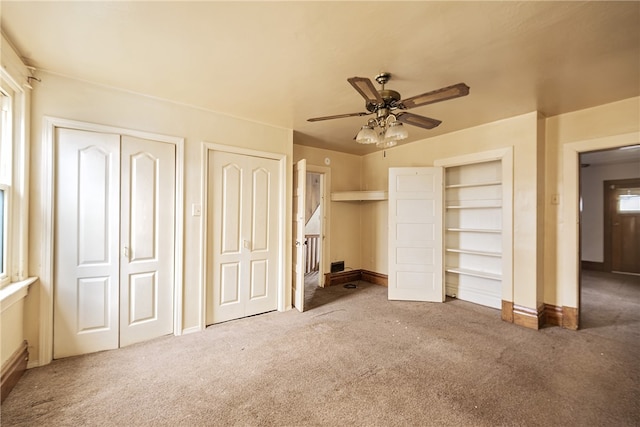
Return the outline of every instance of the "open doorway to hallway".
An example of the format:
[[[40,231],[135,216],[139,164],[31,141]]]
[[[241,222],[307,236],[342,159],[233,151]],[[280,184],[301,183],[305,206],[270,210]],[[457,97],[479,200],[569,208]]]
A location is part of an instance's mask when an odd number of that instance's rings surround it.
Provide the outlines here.
[[[324,222],[325,211],[323,201],[323,194],[324,178],[323,174],[315,172],[306,172],[305,213],[305,245],[304,264],[305,272],[304,276],[305,298],[305,307],[311,308],[314,304],[314,297],[316,290],[322,286],[321,268]]]
[[[580,153],[580,247],[581,263],[580,286],[580,317],[581,328],[613,326],[621,322],[633,321],[640,299],[640,144],[613,149]]]

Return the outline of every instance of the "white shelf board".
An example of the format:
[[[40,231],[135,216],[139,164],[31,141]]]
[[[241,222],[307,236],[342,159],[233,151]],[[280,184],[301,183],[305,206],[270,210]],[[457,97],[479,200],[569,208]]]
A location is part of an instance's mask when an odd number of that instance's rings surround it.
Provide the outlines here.
[[[492,204],[494,205],[473,205],[475,206],[467,205],[452,205],[446,206],[446,209],[489,209],[502,208],[502,205],[496,204]]]
[[[487,182],[468,183],[462,184],[450,184],[445,186],[446,189],[461,188],[475,187],[490,186],[494,186],[501,185],[503,181],[491,181]]]
[[[468,250],[453,248],[448,248],[447,247],[446,252],[458,253],[465,254],[476,255],[499,258],[503,255],[499,252],[480,251],[472,250]]]
[[[451,232],[459,232],[486,233],[499,234],[503,231],[499,229],[469,229],[463,228],[447,228],[446,231]]]
[[[445,267],[446,272],[464,275],[477,277],[494,280],[501,280],[501,275],[499,274],[485,272],[454,267]]]
[[[331,201],[369,201],[388,200],[388,191],[345,191],[343,192],[335,192],[331,193]]]

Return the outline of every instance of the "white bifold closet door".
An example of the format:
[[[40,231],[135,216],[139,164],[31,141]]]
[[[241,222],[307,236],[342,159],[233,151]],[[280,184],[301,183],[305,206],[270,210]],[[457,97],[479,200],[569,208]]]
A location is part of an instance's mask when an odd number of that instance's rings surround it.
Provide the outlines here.
[[[175,175],[175,147],[171,144],[112,134],[57,128],[56,133],[56,152],[54,272],[54,358],[58,358],[116,348],[171,333],[173,328]]]
[[[212,150],[209,154],[207,217],[208,224],[207,277],[207,305],[206,323],[211,324],[270,311],[277,310],[279,242],[281,232],[279,228],[279,161],[272,159]]]

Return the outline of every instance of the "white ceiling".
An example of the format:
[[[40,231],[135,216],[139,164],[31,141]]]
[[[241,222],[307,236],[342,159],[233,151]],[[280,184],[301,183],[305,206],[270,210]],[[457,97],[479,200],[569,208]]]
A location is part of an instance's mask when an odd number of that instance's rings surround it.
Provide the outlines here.
[[[640,95],[640,2],[377,2],[363,1],[341,2],[155,2],[135,1],[37,2],[1,0],[1,29],[30,65],[56,73],[166,99],[264,123],[294,129],[294,142],[362,155],[376,149],[354,143],[352,138],[367,118],[357,117],[310,123],[306,118],[364,111],[364,101],[345,79],[355,76],[374,78],[381,70],[393,73],[387,88],[399,91],[404,98],[464,81],[471,88],[469,96],[410,110],[443,121],[439,127],[430,131],[409,126],[408,142],[537,110],[550,116]]]

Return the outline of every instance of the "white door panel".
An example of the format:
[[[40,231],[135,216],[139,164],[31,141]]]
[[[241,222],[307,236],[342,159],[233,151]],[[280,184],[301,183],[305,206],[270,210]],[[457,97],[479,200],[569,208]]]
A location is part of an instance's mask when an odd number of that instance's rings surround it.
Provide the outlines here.
[[[208,219],[208,229],[207,296],[207,325],[277,309],[277,285],[278,235],[279,231],[278,214],[279,186],[278,161],[264,158],[217,151],[209,153]]]
[[[121,289],[120,332],[120,345],[124,346],[171,333],[173,329],[174,226],[175,174],[175,147],[171,144],[123,136],[121,152],[121,244],[122,248],[120,284]]]
[[[118,348],[118,297],[119,246],[118,242],[120,177],[119,173],[120,145],[119,136],[66,129],[56,129],[56,204],[54,251],[55,255],[54,268],[54,358],[64,357],[114,348]]]
[[[293,178],[294,191],[293,200],[293,245],[292,252],[293,256],[292,267],[292,280],[293,304],[299,312],[304,312],[304,285],[305,263],[305,247],[306,243],[305,234],[305,214],[306,210],[305,206],[306,198],[306,159],[302,159],[294,165]]]
[[[389,168],[389,281],[388,298],[394,300],[407,300],[444,302],[442,254],[442,168]]]

